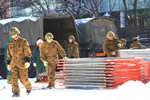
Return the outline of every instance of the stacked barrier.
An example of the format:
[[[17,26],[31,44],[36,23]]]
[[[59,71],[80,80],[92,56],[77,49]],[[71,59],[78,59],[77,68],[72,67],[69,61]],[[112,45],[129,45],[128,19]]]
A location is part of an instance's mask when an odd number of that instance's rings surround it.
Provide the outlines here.
[[[64,83],[63,85],[68,88],[99,88],[112,87],[113,79],[112,81],[113,77],[111,76],[112,74],[113,66],[106,66],[107,64],[105,60],[106,59],[95,59],[86,58],[82,59],[69,59],[62,65],[58,65],[64,67],[59,67],[59,69],[63,69],[63,71],[58,74],[57,72],[57,76],[58,80],[62,80]]]
[[[64,61],[62,60],[58,60],[58,69],[62,70],[56,74],[56,81],[60,83],[65,87],[68,88],[116,88],[126,82],[130,80],[132,80],[136,81],[136,80],[144,82],[142,83],[146,83],[149,81],[150,75],[149,76],[150,68],[150,63],[143,58],[100,58],[81,58],[77,59],[68,59]]]
[[[146,58],[150,58],[150,49],[122,49],[118,51],[119,56],[122,57],[126,58],[130,58],[133,57],[131,58],[140,57],[144,58],[142,57]]]

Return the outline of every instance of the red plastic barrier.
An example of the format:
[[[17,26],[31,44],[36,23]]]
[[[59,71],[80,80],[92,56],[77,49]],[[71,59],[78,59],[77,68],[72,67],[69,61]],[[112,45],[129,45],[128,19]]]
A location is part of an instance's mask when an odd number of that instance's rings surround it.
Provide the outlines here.
[[[148,81],[149,83],[150,77],[150,62],[144,61],[145,62],[141,63],[141,68],[140,66],[141,71],[140,69],[141,75],[141,81],[146,84]]]
[[[150,62],[143,61],[145,60],[142,58],[138,58],[140,59],[118,59],[118,60],[114,62],[116,67],[115,66],[114,71],[112,75],[114,78],[115,76],[114,85],[115,88],[123,84],[128,81],[132,80],[134,81],[138,81],[136,80],[143,82],[143,83],[147,83],[150,79]]]

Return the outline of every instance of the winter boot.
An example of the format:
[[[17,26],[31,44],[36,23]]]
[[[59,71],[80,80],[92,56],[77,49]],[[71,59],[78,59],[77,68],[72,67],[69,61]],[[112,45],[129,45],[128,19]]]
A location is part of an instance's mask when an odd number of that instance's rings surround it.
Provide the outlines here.
[[[26,95],[29,95],[31,92],[31,90],[27,90],[26,93]]]
[[[37,79],[35,82],[36,83],[40,82],[41,81]]]
[[[20,96],[19,93],[15,93],[11,96],[14,97],[19,97]]]
[[[47,87],[48,89],[52,89],[52,85],[48,85]]]

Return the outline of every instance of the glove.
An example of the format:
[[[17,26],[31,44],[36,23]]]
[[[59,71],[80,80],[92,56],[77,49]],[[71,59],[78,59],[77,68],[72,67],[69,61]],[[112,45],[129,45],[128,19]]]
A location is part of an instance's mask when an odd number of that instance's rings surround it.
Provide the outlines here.
[[[67,57],[62,58],[65,60],[70,59]]]
[[[116,45],[120,48],[122,45],[119,43]]]
[[[48,66],[48,62],[47,61],[43,61],[44,66],[47,67]]]
[[[33,63],[33,66],[36,67],[37,66],[36,63]]]
[[[25,68],[29,68],[30,67],[30,63],[28,62],[25,63]]]
[[[112,55],[116,55],[116,52],[114,51],[113,50]]]
[[[8,70],[11,71],[11,67],[12,66],[8,65]]]

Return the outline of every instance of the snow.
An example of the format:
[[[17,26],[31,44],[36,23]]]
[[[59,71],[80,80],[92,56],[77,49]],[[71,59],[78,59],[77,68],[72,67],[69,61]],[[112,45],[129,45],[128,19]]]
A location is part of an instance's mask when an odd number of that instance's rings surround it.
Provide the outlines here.
[[[31,17],[26,17],[12,18],[8,19],[0,20],[0,24],[4,25],[5,24],[10,23],[14,21],[15,22],[21,22],[25,20],[37,21],[39,18],[30,16]]]
[[[12,18],[8,19],[0,20],[0,24],[4,25],[8,23],[15,22],[21,22],[25,20],[37,21],[39,18],[38,17],[28,16],[30,17],[26,17]],[[77,19],[75,20],[76,24],[85,23],[89,22],[91,20],[95,18],[83,18],[81,19]]]
[[[111,15],[107,12],[102,16],[106,17],[110,17]]]
[[[83,24],[88,22],[93,19],[95,18],[83,18],[81,19],[76,19],[75,22],[77,24],[81,24],[82,23]]]
[[[28,96],[26,96],[25,91],[26,91],[24,87],[21,85],[20,84],[21,89],[21,93],[19,98],[12,98],[11,87],[10,85],[7,85],[7,81],[5,80],[0,80],[0,100],[29,100],[33,99],[38,100],[48,100],[52,99],[57,100],[150,100],[150,83],[146,84],[146,85],[138,81],[130,81],[121,86],[117,89],[110,89],[92,90],[74,89],[63,89],[57,88],[50,90],[32,90],[32,93]],[[33,87],[37,86],[40,87],[43,85],[37,84],[34,83],[35,79],[30,79]],[[6,88],[5,89],[1,89],[2,85],[3,86],[5,85]],[[45,86],[48,84],[42,84]]]

